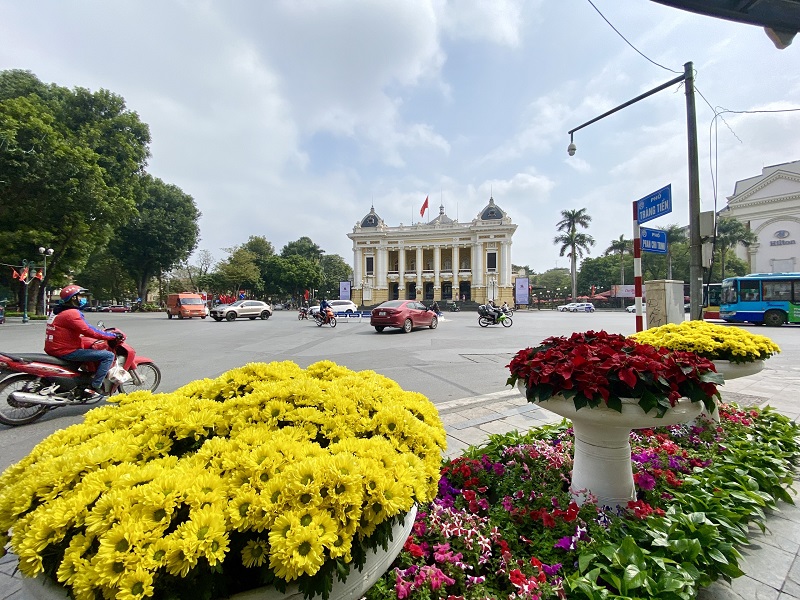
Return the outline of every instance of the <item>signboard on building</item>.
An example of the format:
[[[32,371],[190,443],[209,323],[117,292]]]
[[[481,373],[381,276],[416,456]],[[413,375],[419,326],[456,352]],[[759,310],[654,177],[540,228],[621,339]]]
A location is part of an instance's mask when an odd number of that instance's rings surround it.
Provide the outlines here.
[[[637,201],[637,222],[641,224],[672,212],[671,193],[671,184],[662,188]]]
[[[520,305],[527,305],[530,303],[529,296],[529,278],[525,277],[520,277],[515,279],[515,304]]]
[[[667,234],[665,230],[645,228],[643,226],[640,230],[641,250],[647,252],[662,254],[667,254]]]

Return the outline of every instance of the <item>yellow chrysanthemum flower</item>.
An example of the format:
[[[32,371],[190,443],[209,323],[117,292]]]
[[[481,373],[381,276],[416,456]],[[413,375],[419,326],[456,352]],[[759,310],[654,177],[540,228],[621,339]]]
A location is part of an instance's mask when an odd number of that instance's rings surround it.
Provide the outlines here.
[[[254,540],[248,540],[242,550],[242,562],[244,566],[249,568],[254,566],[259,567],[265,563],[269,556],[269,545],[263,540],[258,539]]]

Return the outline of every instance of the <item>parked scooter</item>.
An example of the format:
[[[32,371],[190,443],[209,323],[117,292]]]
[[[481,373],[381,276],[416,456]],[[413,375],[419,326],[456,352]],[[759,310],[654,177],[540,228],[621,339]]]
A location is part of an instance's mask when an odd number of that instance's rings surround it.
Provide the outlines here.
[[[304,306],[301,306],[298,312],[298,320],[307,320],[308,318],[309,311],[308,307]]]
[[[82,363],[66,360],[41,353],[10,353],[0,351],[0,423],[10,426],[29,424],[39,419],[47,412],[60,407],[89,404],[97,401],[85,398],[84,391],[89,386],[98,363]],[[161,371],[150,358],[137,355],[135,350],[126,343],[124,335],[116,340],[97,340],[91,347],[111,350],[115,355],[115,361],[103,384],[103,393],[107,395],[143,390],[155,391],[161,382]],[[110,327],[108,331],[122,332]]]
[[[478,322],[481,327],[487,327],[490,325],[494,325],[501,324],[505,327],[511,327],[513,323],[512,319],[503,312],[498,309],[494,311],[490,310],[486,305],[481,305],[478,307],[479,317]]]

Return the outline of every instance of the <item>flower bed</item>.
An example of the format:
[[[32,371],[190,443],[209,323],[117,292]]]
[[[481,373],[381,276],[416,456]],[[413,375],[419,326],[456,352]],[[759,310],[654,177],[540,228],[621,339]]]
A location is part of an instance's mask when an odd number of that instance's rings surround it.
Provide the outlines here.
[[[519,350],[508,366],[511,374],[508,380],[508,385],[515,385],[519,379],[525,386],[527,399],[532,402],[545,401],[555,395],[572,398],[576,409],[597,407],[602,403],[618,412],[622,412],[622,398],[635,398],[645,414],[654,409],[657,416],[662,416],[683,396],[695,402],[702,401],[708,411],[714,410],[714,398],[719,396],[715,385],[723,382],[710,361],[690,352],[672,351],[643,344],[618,334],[610,334],[604,331],[588,331],[583,333],[574,333],[569,337],[553,337],[546,339],[538,347]]]
[[[764,525],[764,510],[775,506],[778,499],[792,502],[785,489],[792,483],[793,467],[800,451],[797,425],[771,410],[743,410],[731,405],[720,405],[721,424],[679,425],[631,433],[637,499],[618,512],[605,512],[588,502],[578,507],[568,492],[573,439],[567,424],[537,429],[525,435],[492,436],[489,443],[443,465],[437,500],[421,507],[412,534],[392,569],[367,594],[368,600],[441,598],[451,600],[501,598],[545,599],[550,598],[695,598],[698,589],[719,578],[740,577],[738,547],[746,543],[749,523]]]
[[[630,336],[639,343],[659,347],[663,347],[673,351],[693,352],[710,360],[725,360],[735,363],[745,363],[768,359],[773,355],[780,352],[779,346],[766,336],[754,334],[741,327],[722,325],[696,320],[673,324],[668,324],[639,332]]]
[[[115,597],[120,598],[214,598],[265,585],[284,590],[288,582],[296,582],[307,597],[317,593],[327,596],[335,573],[341,577],[364,562],[366,549],[385,545],[391,526],[417,503],[430,501],[436,493],[445,434],[435,408],[423,395],[403,391],[396,383],[371,371],[356,373],[327,361],[302,369],[292,362],[247,365],[216,378],[193,382],[168,395],[139,392],[120,397],[119,404],[91,410],[82,423],[54,433],[0,477],[0,549],[9,541],[25,576],[45,575],[66,585],[75,598]]]

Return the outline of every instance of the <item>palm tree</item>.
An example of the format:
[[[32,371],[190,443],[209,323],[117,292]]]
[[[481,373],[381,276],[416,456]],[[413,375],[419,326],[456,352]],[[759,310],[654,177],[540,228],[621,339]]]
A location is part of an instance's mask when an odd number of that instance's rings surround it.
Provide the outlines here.
[[[566,255],[570,257],[571,265],[572,297],[574,302],[577,297],[577,259],[583,256],[584,252],[589,253],[589,249],[595,242],[591,235],[576,232],[578,227],[587,228],[592,219],[586,212],[585,208],[561,211],[562,218],[557,224],[557,230],[563,233],[554,238],[554,244],[561,244],[560,257]]]
[[[739,243],[747,247],[757,241],[757,236],[742,223],[734,218],[729,217],[719,219],[716,228],[716,236],[715,245],[719,249],[720,257],[721,279],[725,279],[725,256],[728,250],[735,248]]]
[[[667,240],[667,251],[666,255],[667,261],[667,279],[673,279],[672,270],[672,254],[671,252],[673,244],[685,241],[687,237],[685,228],[675,224],[670,224],[665,231]]]
[[[610,245],[605,251],[605,255],[607,256],[611,254],[619,254],[620,262],[620,284],[624,286],[624,254],[630,254],[632,250],[632,240],[626,239],[621,234],[618,240],[613,240]]]

